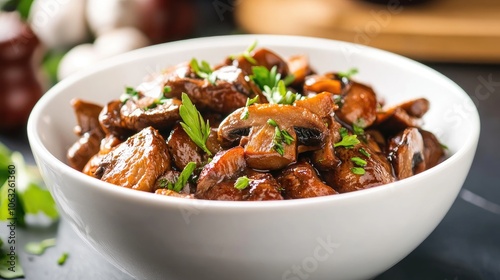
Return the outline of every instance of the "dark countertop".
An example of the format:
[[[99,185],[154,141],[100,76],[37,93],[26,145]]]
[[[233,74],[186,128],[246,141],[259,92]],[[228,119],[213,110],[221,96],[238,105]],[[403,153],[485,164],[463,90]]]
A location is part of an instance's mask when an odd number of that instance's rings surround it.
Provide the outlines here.
[[[476,156],[469,174],[461,192],[447,215],[431,235],[414,251],[391,269],[376,278],[378,280],[401,279],[448,279],[452,280],[481,279],[500,279],[500,174],[497,170],[500,157],[500,151],[497,146],[500,129],[500,112],[497,107],[500,103],[500,65],[449,64],[441,63],[428,63],[426,64],[452,79],[472,97],[479,111],[481,119],[481,135]],[[18,239],[21,246],[27,242],[52,237],[57,237],[57,246],[50,248],[41,256],[32,256],[18,251],[27,279],[40,280],[77,279],[112,280],[128,280],[132,278],[111,265],[80,239],[63,218],[58,224],[46,229],[18,230]],[[25,135],[0,135],[0,141],[12,149],[22,151],[29,162],[33,162]],[[228,34],[227,23],[220,21],[221,28],[197,32],[201,35]],[[57,265],[57,260],[63,252],[69,252],[69,258],[63,266]],[[453,108],[453,110],[463,110],[463,108]]]

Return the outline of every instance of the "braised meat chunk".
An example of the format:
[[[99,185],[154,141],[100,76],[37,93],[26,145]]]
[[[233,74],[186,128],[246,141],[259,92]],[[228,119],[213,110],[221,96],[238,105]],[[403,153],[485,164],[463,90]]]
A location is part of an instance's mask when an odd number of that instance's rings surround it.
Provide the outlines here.
[[[96,176],[102,180],[123,187],[144,191],[153,192],[156,179],[171,167],[170,157],[167,151],[167,146],[163,137],[153,127],[149,127],[142,130],[117,146],[102,159],[99,167],[96,171]]]

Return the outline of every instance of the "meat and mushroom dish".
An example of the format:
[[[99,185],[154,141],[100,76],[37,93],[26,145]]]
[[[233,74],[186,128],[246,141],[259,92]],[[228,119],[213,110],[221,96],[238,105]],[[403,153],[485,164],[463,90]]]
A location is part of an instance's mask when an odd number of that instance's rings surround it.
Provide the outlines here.
[[[445,148],[434,134],[422,128],[422,118],[431,105],[424,97],[386,108],[371,86],[353,79],[357,69],[340,72],[317,73],[309,63],[307,56],[299,54],[285,59],[267,48],[256,48],[255,44],[241,53],[230,55],[216,66],[196,59],[172,67],[148,77],[136,87],[127,87],[112,100],[102,106],[78,98],[71,101],[77,120],[75,131],[79,138],[68,150],[67,159],[70,166],[90,176],[119,186],[162,195],[193,199],[249,201],[296,199],[340,194],[379,186],[415,175],[440,163],[445,158]]]

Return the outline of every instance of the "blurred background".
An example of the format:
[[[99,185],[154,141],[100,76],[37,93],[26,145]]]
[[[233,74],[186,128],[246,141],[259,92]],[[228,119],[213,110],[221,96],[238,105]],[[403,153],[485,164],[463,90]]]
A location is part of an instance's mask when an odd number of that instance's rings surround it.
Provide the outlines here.
[[[466,90],[480,112],[482,133],[476,158],[463,190],[450,212],[432,235],[408,257],[377,279],[500,279],[500,181],[500,176],[495,168],[500,156],[496,143],[500,126],[500,116],[496,105],[500,103],[500,2],[491,0],[211,0],[0,0],[0,140],[9,150],[21,152],[28,163],[33,163],[25,132],[26,121],[34,104],[54,84],[77,72],[118,54],[146,46],[189,38],[244,33],[292,34],[336,39],[380,48],[415,59],[446,75]],[[64,248],[72,254],[73,262],[59,268],[51,258],[56,258],[53,252],[48,252],[49,257],[37,258],[20,253],[27,279],[130,279],[87,248],[67,225],[62,221],[45,229],[21,230],[19,235],[26,240],[37,240],[57,236],[59,249]],[[458,115],[465,108],[453,108]]]

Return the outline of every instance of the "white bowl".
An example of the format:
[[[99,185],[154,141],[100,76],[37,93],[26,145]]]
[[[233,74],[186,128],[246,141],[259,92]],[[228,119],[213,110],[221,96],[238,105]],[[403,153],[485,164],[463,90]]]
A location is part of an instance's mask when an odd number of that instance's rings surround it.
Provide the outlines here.
[[[313,38],[266,35],[237,35],[187,40],[149,47],[117,57],[59,83],[43,96],[33,110],[28,123],[28,134],[33,153],[46,183],[64,216],[84,240],[118,267],[139,279],[361,279],[372,278],[390,268],[413,250],[433,231],[452,205],[466,177],[475,153],[480,128],[477,110],[465,92],[449,79],[429,68],[406,58],[379,50],[343,42]],[[244,202],[203,201],[161,196],[118,187],[87,176],[72,169],[64,163],[66,150],[76,139],[72,132],[75,121],[69,102],[74,96],[103,104],[119,95],[125,86],[138,84],[147,74],[195,57],[216,63],[229,54],[240,52],[257,39],[260,46],[270,48],[284,57],[295,54],[307,54],[314,68],[319,72],[359,68],[357,79],[370,85],[390,104],[422,96],[430,100],[431,108],[426,115],[424,128],[434,132],[449,148],[450,157],[438,166],[405,180],[370,189],[333,196],[286,201]]]

